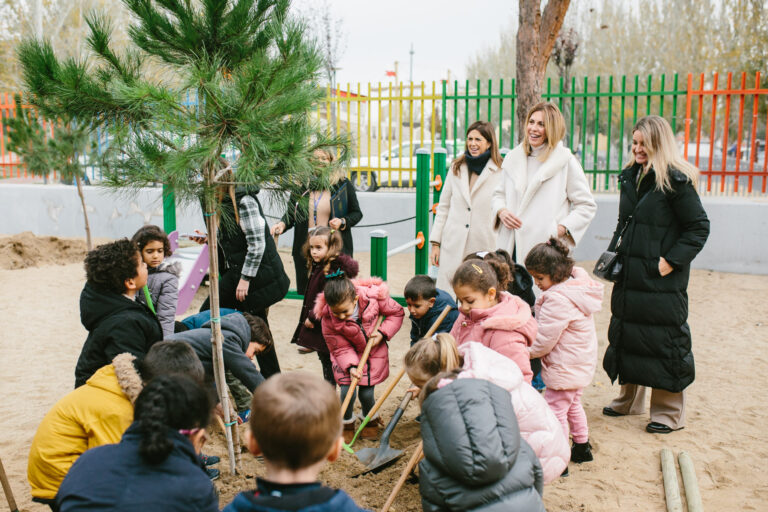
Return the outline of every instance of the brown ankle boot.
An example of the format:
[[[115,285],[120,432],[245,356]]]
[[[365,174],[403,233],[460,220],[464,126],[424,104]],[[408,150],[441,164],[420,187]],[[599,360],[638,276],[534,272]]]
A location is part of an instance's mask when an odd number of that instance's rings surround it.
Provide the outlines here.
[[[381,418],[382,417],[377,416],[369,421],[363,429],[360,436],[362,439],[373,440],[378,439],[381,429],[385,426]]]
[[[348,423],[346,422],[343,423],[343,438],[345,443],[348,444],[350,443],[354,436],[356,431],[356,422],[353,420]]]

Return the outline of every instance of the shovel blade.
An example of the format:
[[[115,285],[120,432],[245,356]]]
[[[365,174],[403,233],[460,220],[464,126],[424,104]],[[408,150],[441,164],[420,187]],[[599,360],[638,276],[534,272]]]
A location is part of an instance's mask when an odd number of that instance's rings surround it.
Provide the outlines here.
[[[404,453],[403,450],[396,450],[387,446],[379,449],[371,461],[366,466],[365,470],[361,472],[358,476],[372,472],[380,471],[396,460]]]

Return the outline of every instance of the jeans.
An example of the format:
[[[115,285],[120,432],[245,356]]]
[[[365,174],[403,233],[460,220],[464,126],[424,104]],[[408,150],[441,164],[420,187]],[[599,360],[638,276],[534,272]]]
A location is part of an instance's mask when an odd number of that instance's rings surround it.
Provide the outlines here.
[[[365,417],[375,404],[374,390],[374,386],[357,386],[354,392],[347,409],[344,413],[344,420],[351,420],[353,417],[353,412],[356,396],[359,390],[359,396],[363,414]],[[349,385],[340,385],[341,393],[340,398],[342,405],[350,387]]]

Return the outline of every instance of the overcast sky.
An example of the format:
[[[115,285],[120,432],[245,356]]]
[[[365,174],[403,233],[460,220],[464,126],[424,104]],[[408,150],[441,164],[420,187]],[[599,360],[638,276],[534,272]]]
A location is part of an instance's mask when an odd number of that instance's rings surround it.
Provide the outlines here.
[[[328,0],[334,17],[343,18],[343,29],[346,34],[346,49],[340,61],[336,79],[341,87],[346,88],[346,83],[386,82],[385,70],[394,70],[394,61],[399,61],[399,79],[407,81],[409,77],[409,53],[411,41],[414,48],[413,81],[445,79],[450,68],[450,79],[464,79],[467,61],[479,51],[497,44],[502,30],[509,27],[511,18],[516,11],[516,0],[482,0],[468,1],[446,0],[389,0],[385,2],[370,0]],[[318,5],[317,0],[294,0],[294,6],[302,11],[309,6]]]

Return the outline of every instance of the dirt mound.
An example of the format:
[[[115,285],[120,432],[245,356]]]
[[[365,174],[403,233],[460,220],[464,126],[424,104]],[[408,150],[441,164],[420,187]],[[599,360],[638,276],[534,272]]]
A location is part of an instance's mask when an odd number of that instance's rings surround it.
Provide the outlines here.
[[[6,269],[10,270],[54,264],[61,265],[79,262],[83,261],[86,254],[86,242],[82,239],[74,238],[70,239],[51,236],[37,236],[31,232],[24,232],[16,235],[0,237],[0,269]]]

